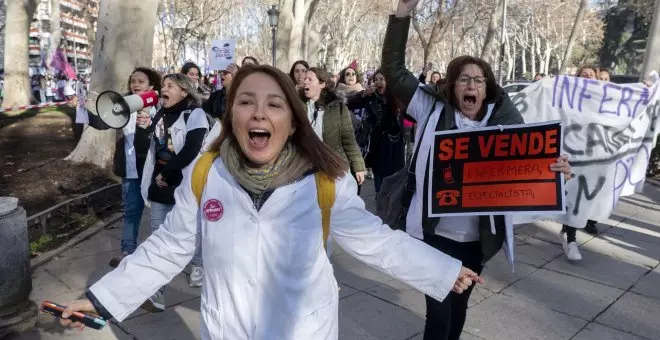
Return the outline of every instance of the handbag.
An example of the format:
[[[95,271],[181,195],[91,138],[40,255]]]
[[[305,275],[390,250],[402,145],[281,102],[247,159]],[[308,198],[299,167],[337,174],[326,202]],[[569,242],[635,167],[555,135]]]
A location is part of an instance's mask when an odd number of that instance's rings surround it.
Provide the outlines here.
[[[412,157],[408,158],[404,167],[392,175],[384,178],[379,192],[376,197],[376,215],[382,219],[385,224],[396,230],[406,230],[406,217],[411,201],[414,188],[411,190],[409,183],[414,181],[414,165],[416,162],[420,148],[424,132],[432,114],[436,107],[437,101],[432,106],[432,108],[422,128],[419,140]]]

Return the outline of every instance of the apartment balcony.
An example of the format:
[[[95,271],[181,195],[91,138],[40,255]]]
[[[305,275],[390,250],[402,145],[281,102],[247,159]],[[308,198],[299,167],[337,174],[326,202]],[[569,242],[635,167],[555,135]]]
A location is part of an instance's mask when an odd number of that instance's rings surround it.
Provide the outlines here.
[[[74,52],[72,49],[66,49],[66,53],[65,53],[67,57],[81,59],[86,60],[90,60],[90,54],[89,52],[81,51],[76,51],[75,55]]]
[[[63,22],[72,26],[73,26],[87,30],[87,24],[81,19],[62,13],[60,18],[61,22]]]
[[[41,54],[41,50],[39,45],[31,44],[29,46],[29,55],[34,56],[40,56]]]
[[[83,9],[83,5],[78,2],[79,1],[71,0],[60,0],[60,6],[64,7],[69,8],[76,11],[80,11]]]

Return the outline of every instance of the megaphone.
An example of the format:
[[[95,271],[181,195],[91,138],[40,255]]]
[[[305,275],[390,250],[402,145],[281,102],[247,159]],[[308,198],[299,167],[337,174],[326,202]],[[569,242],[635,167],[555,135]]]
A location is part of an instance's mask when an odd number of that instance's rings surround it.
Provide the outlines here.
[[[96,110],[100,119],[111,128],[120,129],[127,125],[130,119],[131,112],[136,112],[146,107],[155,106],[158,102],[158,93],[155,91],[148,91],[138,94],[123,96],[116,92],[108,90],[100,93],[96,101]]]

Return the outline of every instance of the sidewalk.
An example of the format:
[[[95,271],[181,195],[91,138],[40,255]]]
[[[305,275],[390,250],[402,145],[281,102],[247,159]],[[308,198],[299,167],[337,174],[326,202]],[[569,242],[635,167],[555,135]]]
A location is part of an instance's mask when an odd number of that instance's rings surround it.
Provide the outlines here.
[[[563,255],[556,236],[561,226],[546,222],[517,227],[516,272],[512,274],[502,253],[487,264],[484,275],[487,284],[476,288],[472,295],[463,339],[573,339],[577,340],[642,339],[660,339],[660,216],[660,188],[647,184],[643,194],[622,198],[612,216],[598,225],[602,233],[596,238],[579,231],[578,238],[584,260],[577,264],[570,264]],[[349,257],[339,247],[335,247],[332,260],[337,278],[341,285],[339,340],[366,339],[421,340],[424,326],[425,303],[423,295]],[[188,288],[185,274],[179,274],[166,289],[167,312],[155,314],[138,311],[121,324],[113,323],[101,331],[87,330],[83,332],[62,329],[50,315],[40,315],[37,329],[17,338],[28,340],[75,339],[199,339],[199,289]],[[83,290],[111,269],[108,265],[109,259],[118,254],[121,235],[121,221],[35,270],[31,298],[38,303],[46,299],[62,303],[82,296]],[[362,195],[370,211],[375,209],[373,183],[369,180],[364,187]],[[143,217],[142,237],[147,236],[148,224],[148,210]]]

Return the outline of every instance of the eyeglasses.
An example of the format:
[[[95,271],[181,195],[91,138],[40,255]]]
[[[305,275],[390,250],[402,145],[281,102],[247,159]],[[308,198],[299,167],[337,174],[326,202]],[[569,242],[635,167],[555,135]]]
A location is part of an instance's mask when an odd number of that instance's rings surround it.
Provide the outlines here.
[[[354,73],[348,72],[344,74],[346,78],[347,77],[356,76],[356,73]]]
[[[471,81],[473,81],[476,87],[482,87],[484,86],[486,82],[486,78],[481,76],[477,76],[473,77],[463,76],[457,80],[457,84],[461,85],[462,86],[467,86],[469,85]]]

